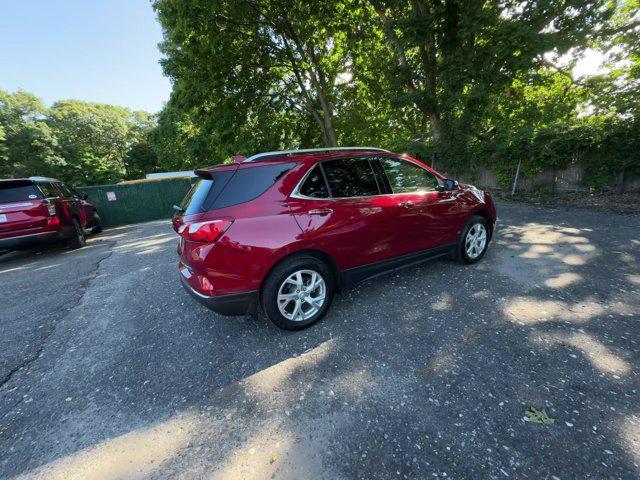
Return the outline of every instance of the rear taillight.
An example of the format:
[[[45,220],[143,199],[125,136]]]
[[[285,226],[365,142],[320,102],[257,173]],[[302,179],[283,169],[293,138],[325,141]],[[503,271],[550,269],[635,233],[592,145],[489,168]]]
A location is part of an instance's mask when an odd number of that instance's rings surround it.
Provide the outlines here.
[[[60,219],[57,215],[56,206],[53,204],[45,201],[43,203],[46,210],[47,216],[48,214],[47,221],[47,226],[56,227],[60,225]]]
[[[191,223],[185,223],[178,226],[178,233],[184,238],[195,241],[210,242],[215,242],[229,227],[232,224],[233,220],[229,219],[220,219],[214,220]]]
[[[172,219],[172,226],[175,231],[180,234],[181,232],[181,227],[183,226],[184,222],[183,217],[181,216],[175,215]]]

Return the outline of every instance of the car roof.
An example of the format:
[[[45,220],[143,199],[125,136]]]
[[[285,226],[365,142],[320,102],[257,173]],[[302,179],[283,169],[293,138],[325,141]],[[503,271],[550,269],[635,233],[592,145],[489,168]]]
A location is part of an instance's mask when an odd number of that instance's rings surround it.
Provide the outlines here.
[[[244,159],[242,163],[257,162],[273,158],[292,157],[319,154],[330,154],[336,152],[340,152],[341,154],[359,152],[389,152],[386,150],[374,147],[328,147],[326,148],[290,150],[288,150],[267,152],[259,153]]]
[[[232,163],[216,165],[195,170],[196,175],[203,177],[214,171],[219,171],[234,170],[240,168],[248,168],[262,165],[266,165],[280,163],[306,162],[315,163],[325,160],[343,158],[351,156],[372,154],[381,155],[379,154],[397,155],[389,151],[372,147],[343,147],[341,148],[298,150],[293,150],[273,152],[267,152],[263,154],[258,154],[246,159],[240,163]]]

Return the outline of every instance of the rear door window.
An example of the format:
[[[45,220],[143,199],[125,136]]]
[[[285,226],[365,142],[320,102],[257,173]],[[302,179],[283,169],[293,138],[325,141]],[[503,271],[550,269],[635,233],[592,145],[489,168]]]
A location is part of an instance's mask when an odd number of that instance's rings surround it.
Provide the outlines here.
[[[66,185],[62,183],[57,183],[56,185],[65,198],[72,198],[76,196],[72,189],[70,188]]]
[[[316,164],[311,170],[302,184],[298,192],[301,195],[314,198],[325,198],[329,197],[329,192],[320,165]]]
[[[43,183],[38,183],[38,186],[44,195],[45,198],[55,198],[59,197],[59,195],[58,191],[54,188],[52,184],[48,182],[41,182]]]
[[[41,192],[34,186],[32,182],[25,181],[23,182],[18,181],[16,182],[0,182],[0,203],[9,203],[39,199],[43,198]]]
[[[345,159],[333,160],[322,162],[322,167],[326,176],[330,192],[332,198],[341,198],[371,196],[380,194],[372,166],[367,158],[353,158]]]

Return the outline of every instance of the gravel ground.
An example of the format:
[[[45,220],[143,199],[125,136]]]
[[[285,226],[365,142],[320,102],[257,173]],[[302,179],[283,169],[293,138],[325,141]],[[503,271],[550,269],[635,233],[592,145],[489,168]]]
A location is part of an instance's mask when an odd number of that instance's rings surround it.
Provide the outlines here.
[[[502,203],[498,205],[500,228],[483,262],[469,268],[441,259],[367,282],[336,299],[328,316],[318,325],[297,334],[279,330],[262,317],[221,318],[193,301],[180,287],[176,271],[175,236],[165,221],[106,231],[77,252],[58,247],[0,256],[0,478],[64,479],[167,478],[383,479],[398,478],[638,478],[640,474],[640,267],[640,217]]]

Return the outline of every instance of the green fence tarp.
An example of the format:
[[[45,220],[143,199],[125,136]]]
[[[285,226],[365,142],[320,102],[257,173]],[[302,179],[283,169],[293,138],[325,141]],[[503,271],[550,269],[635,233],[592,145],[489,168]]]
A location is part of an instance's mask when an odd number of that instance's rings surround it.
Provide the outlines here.
[[[171,217],[173,213],[172,205],[179,205],[190,188],[192,179],[186,178],[181,178],[126,184],[91,186],[76,188],[80,191],[88,194],[88,199],[97,209],[102,221],[103,226],[108,227],[120,225],[137,223]]]

